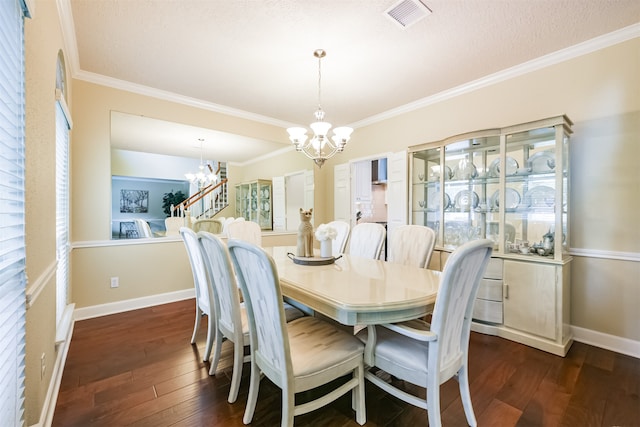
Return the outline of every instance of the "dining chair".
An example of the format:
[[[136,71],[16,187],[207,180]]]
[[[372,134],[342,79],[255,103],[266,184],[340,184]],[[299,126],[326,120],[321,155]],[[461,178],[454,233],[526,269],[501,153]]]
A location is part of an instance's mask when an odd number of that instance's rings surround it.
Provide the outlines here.
[[[180,227],[184,226],[184,217],[174,216],[172,217],[167,217],[165,220],[165,227],[166,231],[165,236],[175,236],[179,235]]]
[[[215,312],[217,313],[216,332],[213,356],[210,367],[209,375],[215,375],[220,357],[223,337],[232,343],[234,349],[232,377],[228,399],[229,404],[236,401],[239,389],[243,363],[250,361],[250,356],[244,356],[244,347],[249,345],[249,330],[245,307],[241,304],[239,292],[226,245],[220,238],[206,231],[200,231],[198,236],[203,253],[207,272],[215,294]]]
[[[135,223],[138,231],[138,235],[143,238],[152,238],[153,236],[149,224],[143,219],[138,218],[134,220]]]
[[[395,228],[389,235],[387,251],[387,260],[391,262],[414,266],[422,268],[427,268],[431,258],[435,244],[436,238],[435,231],[428,227],[421,225],[413,224],[415,225],[403,225]]]
[[[381,254],[383,243],[384,245],[386,234],[386,229],[381,224],[375,223],[359,223],[351,229],[351,233],[349,239],[349,248],[348,252],[351,256],[355,256],[373,259],[379,259]]]
[[[302,317],[289,323],[285,323],[281,289],[278,275],[274,261],[265,251],[256,245],[240,240],[230,240],[228,246],[236,273],[246,301],[249,321],[251,356],[251,369],[249,393],[243,421],[246,425],[252,421],[257,401],[260,379],[263,374],[282,390],[282,426],[293,426],[294,417],[317,409],[335,400],[346,393],[352,390],[352,407],[356,413],[356,421],[361,425],[366,422],[365,393],[363,374],[363,344],[357,338],[327,322],[311,316]],[[317,399],[296,405],[295,394],[319,387],[347,375],[351,377],[343,384],[333,388]]]
[[[204,218],[195,221],[192,226],[192,228],[196,233],[200,231],[204,231],[209,232],[213,234],[220,234],[222,231],[223,223],[219,219],[215,218]]]
[[[335,256],[344,253],[347,243],[349,237],[350,229],[350,225],[348,222],[340,220],[335,220],[328,223],[328,225],[336,229],[337,234],[336,238],[332,240],[332,254]]]
[[[224,236],[228,236],[227,232],[229,224],[234,222],[235,218],[233,217],[228,217],[224,219],[223,224],[222,233]]]
[[[262,246],[262,231],[260,227],[256,222],[243,220],[244,221],[235,221],[229,224],[227,228],[227,234],[229,239],[238,239],[248,241],[259,246]]]
[[[180,234],[185,244],[192,271],[195,289],[196,305],[196,311],[194,328],[191,340],[191,344],[196,344],[196,336],[199,329],[202,316],[207,315],[207,334],[205,350],[203,361],[208,361],[210,357],[213,344],[215,337],[215,331],[217,330],[213,289],[208,279],[205,265],[197,234],[191,229],[187,227],[180,227]]]
[[[440,402],[440,385],[454,377],[458,380],[462,402],[468,425],[477,426],[470,394],[468,372],[468,352],[472,311],[478,287],[492,253],[493,241],[486,239],[468,242],[457,248],[449,258],[441,277],[431,324],[421,320],[373,326],[359,332],[357,336],[365,342],[370,338],[375,341],[371,366],[379,369],[399,379],[426,389],[426,399],[400,389],[387,382],[370,370],[364,374],[368,380],[388,393],[408,403],[427,410],[429,426],[436,427],[441,425]]]

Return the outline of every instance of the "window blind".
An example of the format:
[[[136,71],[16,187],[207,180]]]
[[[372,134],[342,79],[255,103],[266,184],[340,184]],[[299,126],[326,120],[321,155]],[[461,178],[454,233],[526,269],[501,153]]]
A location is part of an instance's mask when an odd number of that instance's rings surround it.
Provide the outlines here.
[[[0,426],[23,426],[24,398],[25,314],[26,309],[25,298],[26,279],[25,272],[25,247],[24,144],[24,57],[23,14],[22,3],[17,0],[9,0],[0,2],[0,350]]]
[[[57,258],[56,283],[56,319],[57,329],[61,328],[61,322],[68,300],[68,289],[69,275],[68,264],[70,247],[69,240],[69,181],[68,177],[69,137],[69,131],[70,125],[67,119],[63,95],[57,91],[56,116],[56,236]]]

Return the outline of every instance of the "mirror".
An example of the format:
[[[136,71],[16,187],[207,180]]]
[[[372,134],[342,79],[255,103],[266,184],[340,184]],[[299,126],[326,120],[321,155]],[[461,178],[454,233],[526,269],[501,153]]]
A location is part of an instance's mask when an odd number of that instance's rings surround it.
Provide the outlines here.
[[[153,237],[162,236],[165,230],[164,221],[166,216],[162,208],[162,200],[165,195],[181,191],[189,195],[198,190],[185,179],[186,172],[197,172],[201,162],[217,165],[218,158],[224,166],[229,162],[241,164],[286,148],[291,145],[273,142],[136,115],[115,111],[111,111],[111,164],[112,186],[111,235],[114,240],[136,235],[133,231],[127,231],[139,218],[148,224]],[[228,199],[233,201],[235,188],[228,186]]]

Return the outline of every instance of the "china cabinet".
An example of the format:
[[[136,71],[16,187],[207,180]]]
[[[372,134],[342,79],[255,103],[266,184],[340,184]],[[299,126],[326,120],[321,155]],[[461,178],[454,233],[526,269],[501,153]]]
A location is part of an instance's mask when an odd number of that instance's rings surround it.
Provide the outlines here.
[[[235,209],[235,217],[243,217],[248,221],[252,221],[258,223],[262,230],[272,230],[273,226],[272,213],[272,182],[269,180],[257,180],[238,184],[235,187],[236,192],[235,197],[236,202]]]
[[[568,253],[569,237],[569,138],[572,123],[565,115],[503,128],[472,132],[410,148],[410,223],[430,226],[436,231],[437,239],[434,265],[443,268],[449,253],[465,242],[486,237],[494,242],[493,257],[480,288],[474,309],[474,330],[499,335],[564,356],[570,345],[569,316],[570,257]]]

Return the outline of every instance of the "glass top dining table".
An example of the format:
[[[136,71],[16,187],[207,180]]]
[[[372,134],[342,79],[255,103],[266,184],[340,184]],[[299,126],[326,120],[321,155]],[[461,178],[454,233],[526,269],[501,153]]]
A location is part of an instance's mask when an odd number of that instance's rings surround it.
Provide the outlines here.
[[[441,273],[437,271],[378,260],[355,257],[344,254],[332,264],[324,265],[303,265],[297,264],[287,256],[288,252],[294,255],[297,248],[290,246],[264,248],[275,260],[283,295],[301,303],[345,325],[371,325],[404,321],[419,318],[427,314],[430,306],[434,303],[439,285]]]

